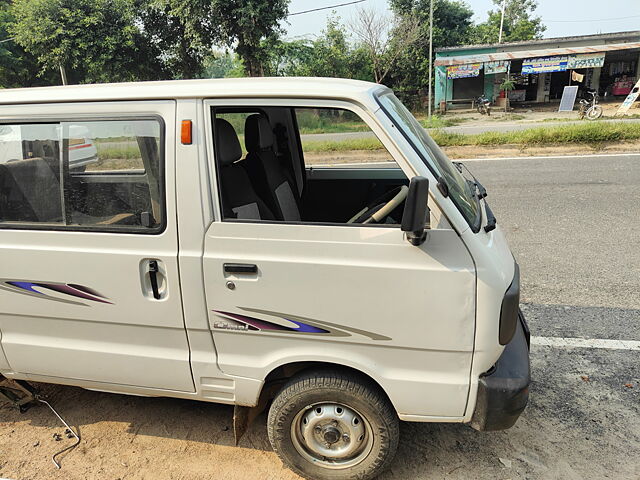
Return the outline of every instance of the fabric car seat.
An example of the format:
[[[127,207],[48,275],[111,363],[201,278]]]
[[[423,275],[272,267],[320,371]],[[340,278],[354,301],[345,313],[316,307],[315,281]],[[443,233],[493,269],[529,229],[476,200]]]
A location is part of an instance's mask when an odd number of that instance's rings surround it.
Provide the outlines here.
[[[258,194],[263,198],[278,220],[291,221],[301,221],[300,201],[294,181],[275,153],[274,149],[275,137],[269,121],[264,115],[255,114],[248,117],[245,122],[245,145],[248,153],[244,161],[247,170]]]
[[[230,218],[260,220],[273,220],[275,216],[256,192],[247,172],[243,166],[244,161],[239,161],[242,157],[242,150],[235,129],[228,121],[221,119],[215,119],[214,138],[216,148],[218,171],[224,218]]]

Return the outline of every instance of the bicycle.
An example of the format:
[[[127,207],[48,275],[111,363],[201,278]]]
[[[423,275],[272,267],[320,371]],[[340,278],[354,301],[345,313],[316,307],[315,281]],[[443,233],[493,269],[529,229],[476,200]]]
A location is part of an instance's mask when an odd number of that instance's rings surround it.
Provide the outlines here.
[[[598,103],[598,92],[589,90],[586,93],[591,96],[591,100],[586,99],[584,98],[580,99],[579,112],[580,119],[584,119],[585,117],[589,120],[594,120],[600,118],[603,114],[603,109]]]

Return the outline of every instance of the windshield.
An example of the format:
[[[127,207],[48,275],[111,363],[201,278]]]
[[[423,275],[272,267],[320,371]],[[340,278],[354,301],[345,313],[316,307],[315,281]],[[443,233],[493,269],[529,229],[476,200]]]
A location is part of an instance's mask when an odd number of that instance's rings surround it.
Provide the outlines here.
[[[396,126],[410,143],[437,178],[441,178],[448,188],[449,196],[465,218],[474,231],[478,231],[480,226],[480,213],[478,201],[472,188],[439,147],[431,138],[426,131],[409,111],[397,98],[394,94],[389,93],[377,97],[380,105]]]

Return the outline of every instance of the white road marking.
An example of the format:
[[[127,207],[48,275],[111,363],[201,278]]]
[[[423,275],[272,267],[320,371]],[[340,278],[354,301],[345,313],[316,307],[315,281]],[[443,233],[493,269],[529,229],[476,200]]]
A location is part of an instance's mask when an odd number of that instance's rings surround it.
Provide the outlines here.
[[[578,155],[560,155],[538,156],[529,156],[507,157],[493,157],[481,158],[459,159],[453,159],[454,161],[469,162],[477,162],[499,160],[529,160],[533,159],[560,160],[571,158],[588,158],[611,157],[634,156],[638,156],[638,152],[631,152],[627,153],[594,154]]]
[[[570,338],[556,337],[541,337],[531,336],[531,345],[565,348],[584,348],[603,349],[640,351],[640,341],[630,340],[596,339]]]

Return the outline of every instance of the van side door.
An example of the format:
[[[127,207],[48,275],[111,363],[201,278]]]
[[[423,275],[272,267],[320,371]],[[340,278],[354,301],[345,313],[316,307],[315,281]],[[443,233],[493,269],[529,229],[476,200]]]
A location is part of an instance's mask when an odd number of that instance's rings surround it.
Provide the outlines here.
[[[129,388],[194,392],[182,306],[177,258],[178,248],[175,196],[175,101],[115,102],[0,106],[0,129],[12,129],[14,140],[11,157],[0,157],[0,255],[3,261],[0,282],[0,342],[10,368],[9,375],[22,379],[70,384],[106,390]]]
[[[378,207],[396,197],[416,173],[368,112],[354,104],[339,101],[222,99],[209,102],[211,170],[216,174],[213,184],[217,213],[204,238],[204,276],[210,325],[214,334],[220,370],[229,375],[262,380],[312,362],[347,366],[369,375],[383,387],[402,418],[428,417],[451,421],[464,415],[469,389],[469,375],[473,353],[475,301],[475,271],[473,261],[459,236],[445,220],[439,221],[434,213],[427,241],[419,247],[407,243],[399,224],[400,216],[392,209],[385,221],[373,222],[358,220],[364,212]],[[295,110],[294,121],[302,139],[300,152],[308,169],[305,191],[310,193],[316,175],[323,180],[325,195],[297,200],[287,170],[275,156],[274,135],[285,111]],[[371,168],[337,165],[343,159],[364,159]],[[330,133],[338,127],[356,129],[355,133]],[[363,143],[376,148],[357,151]],[[264,167],[265,177],[254,165]],[[240,140],[244,141],[247,153],[241,149]],[[346,148],[332,149],[335,142]],[[324,124],[328,133],[317,129]]]

